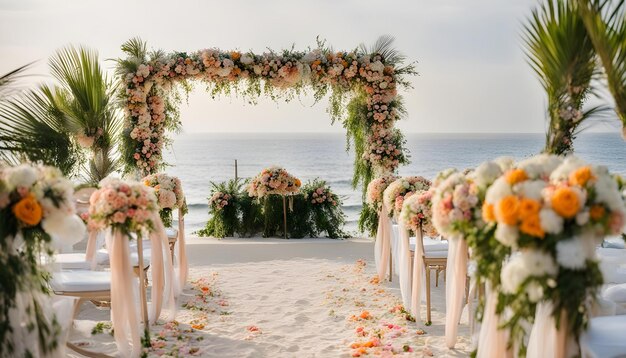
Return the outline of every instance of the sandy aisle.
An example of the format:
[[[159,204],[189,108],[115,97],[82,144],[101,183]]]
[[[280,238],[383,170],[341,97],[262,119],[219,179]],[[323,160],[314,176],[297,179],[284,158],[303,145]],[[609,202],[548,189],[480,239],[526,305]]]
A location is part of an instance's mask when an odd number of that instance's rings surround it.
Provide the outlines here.
[[[428,327],[408,321],[398,312],[389,312],[401,302],[396,283],[379,285],[369,282],[374,275],[372,243],[358,240],[269,240],[265,239],[233,240],[191,239],[188,247],[192,280],[202,280],[191,285],[180,300],[182,307],[177,316],[178,325],[158,325],[152,328],[155,349],[150,352],[151,356],[193,354],[197,356],[216,357],[348,357],[360,350],[349,347],[354,343],[371,344],[371,337],[380,336],[378,347],[366,348],[360,351],[378,355],[387,355],[392,351],[410,356],[420,356],[431,353],[435,356],[464,356],[468,354],[467,315],[462,320],[460,343],[455,351],[446,350],[443,343],[443,286],[433,289],[433,325]],[[96,320],[108,320],[107,311],[97,311],[89,305],[84,305],[71,340],[78,342],[88,342],[93,348],[113,352],[112,339],[108,334],[90,334]],[[423,329],[427,334],[418,334],[418,329]],[[361,258],[365,259],[361,264],[356,261]]]

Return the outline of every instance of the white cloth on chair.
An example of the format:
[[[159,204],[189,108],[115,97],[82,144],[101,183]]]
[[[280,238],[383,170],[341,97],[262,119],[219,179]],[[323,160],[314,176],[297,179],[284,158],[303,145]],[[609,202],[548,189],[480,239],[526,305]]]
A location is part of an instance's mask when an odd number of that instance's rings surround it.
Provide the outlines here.
[[[583,358],[626,357],[626,340],[624,334],[626,331],[626,316],[605,316],[592,318],[589,323],[587,331],[581,335],[580,344]]]
[[[51,289],[55,292],[61,293],[82,292],[90,292],[109,291],[111,287],[111,273],[107,271],[74,270],[76,271],[62,271],[53,273],[52,279],[50,282]]]
[[[399,279],[399,283],[403,304],[406,309],[410,308],[411,304],[411,291],[412,283],[411,260],[410,261],[411,256],[409,248],[409,231],[400,221],[399,230],[399,238],[396,239],[398,247],[396,256],[394,258],[397,263],[397,271]]]

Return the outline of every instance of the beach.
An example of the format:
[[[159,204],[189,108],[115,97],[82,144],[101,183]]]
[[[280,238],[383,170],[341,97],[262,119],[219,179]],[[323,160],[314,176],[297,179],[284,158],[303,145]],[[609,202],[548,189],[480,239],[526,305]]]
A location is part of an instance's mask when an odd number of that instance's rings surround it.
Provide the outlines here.
[[[401,354],[412,357],[431,356],[468,356],[470,349],[467,311],[463,313],[459,340],[455,350],[448,350],[444,344],[445,293],[442,276],[437,288],[432,281],[432,326],[427,326],[421,322],[410,322],[397,308],[401,303],[398,281],[376,283],[373,253],[373,243],[369,240],[352,239],[347,240],[311,239],[292,240],[272,239],[211,239],[190,237],[187,242],[190,264],[190,281],[178,301],[177,324],[162,322],[152,327],[153,339],[163,346],[151,350],[150,356],[191,354],[204,357],[351,357],[359,351],[355,344],[369,345],[370,335],[375,331],[381,335],[380,346],[367,348],[368,353],[385,355],[385,350],[407,350]],[[91,334],[98,321],[108,322],[108,311],[96,309],[91,303],[85,303],[82,307],[70,339],[74,344],[85,344],[91,349],[114,354],[116,349],[112,336],[106,333]],[[421,315],[425,318],[425,304]]]

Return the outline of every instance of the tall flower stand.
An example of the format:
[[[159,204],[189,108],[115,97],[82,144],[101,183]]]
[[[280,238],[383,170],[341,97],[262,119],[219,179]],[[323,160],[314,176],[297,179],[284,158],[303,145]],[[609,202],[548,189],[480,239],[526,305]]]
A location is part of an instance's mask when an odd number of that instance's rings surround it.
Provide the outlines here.
[[[263,236],[266,237],[275,237],[278,232],[282,229],[284,239],[288,239],[287,216],[287,199],[285,195],[272,194],[262,198],[263,204],[264,227]],[[282,216],[282,223],[279,218]]]

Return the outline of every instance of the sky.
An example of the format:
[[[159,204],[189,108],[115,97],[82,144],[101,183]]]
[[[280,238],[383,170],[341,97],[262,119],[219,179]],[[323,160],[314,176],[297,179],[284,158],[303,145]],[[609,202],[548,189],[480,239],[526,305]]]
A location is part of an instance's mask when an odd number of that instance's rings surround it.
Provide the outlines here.
[[[286,48],[304,49],[314,46],[317,35],[336,49],[352,50],[362,43],[373,44],[381,34],[396,37],[395,46],[411,61],[415,61],[419,75],[411,78],[413,88],[401,92],[408,110],[408,117],[398,123],[398,127],[407,132],[429,133],[434,132],[510,132],[523,133],[544,131],[546,99],[538,81],[526,61],[521,42],[522,25],[537,0],[393,0],[383,1],[361,0],[323,0],[311,1],[289,0],[178,1],[148,0],[0,0],[0,75],[31,61],[37,61],[23,87],[42,81],[50,81],[46,60],[58,49],[69,44],[82,44],[98,50],[105,67],[112,71],[114,59],[122,56],[120,45],[136,35],[147,41],[150,48],[168,51],[193,51],[205,48],[261,52],[268,48],[279,50]],[[246,104],[242,98],[230,97],[214,99],[198,84],[180,110],[185,133],[210,132],[343,132],[340,124],[331,125],[326,109],[327,101],[315,104],[311,96],[287,103],[261,99],[257,106]],[[595,130],[612,130],[608,124],[599,124]]]

